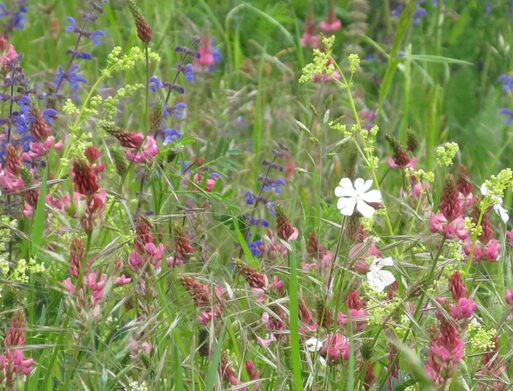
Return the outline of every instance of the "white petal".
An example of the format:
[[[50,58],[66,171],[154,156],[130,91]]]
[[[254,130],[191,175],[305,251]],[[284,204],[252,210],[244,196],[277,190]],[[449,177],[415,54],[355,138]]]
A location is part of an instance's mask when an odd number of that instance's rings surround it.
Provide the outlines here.
[[[375,211],[376,210],[364,201],[360,199],[359,199],[357,203],[357,209],[361,214],[364,217],[371,217],[374,213]]]
[[[379,190],[372,190],[360,196],[362,199],[368,203],[380,203],[382,202],[382,198],[381,193]]]
[[[495,205],[493,208],[495,212],[499,215],[503,222],[503,223],[507,223],[509,219],[509,215],[507,210],[500,205]]]
[[[396,279],[392,273],[389,271],[383,270],[379,272],[380,276],[380,277],[385,285],[386,286],[388,286],[392,284],[396,281]]]
[[[371,272],[367,273],[367,279],[369,284],[371,288],[378,292],[382,292],[385,288],[395,282],[395,278],[391,272],[382,270],[378,272]]]
[[[344,197],[342,196],[351,197],[356,197],[357,193],[354,188],[353,184],[349,178],[342,178],[339,183],[339,184],[340,185],[335,188],[335,195],[339,197]]]
[[[350,179],[350,178],[345,177],[340,180],[339,185],[340,187],[349,191],[350,190],[354,191],[355,190],[352,182]]]
[[[354,198],[340,198],[337,203],[337,207],[340,211],[342,215],[348,216],[352,216],[354,212],[356,201]]]
[[[367,280],[370,287],[374,290],[378,292],[382,292],[384,290],[385,286],[383,285],[381,280],[379,276],[379,272],[378,272],[371,271],[367,273]]]
[[[338,186],[335,189],[335,195],[338,197],[356,197],[356,193],[354,189],[352,188],[352,184],[350,187]]]
[[[486,185],[484,184],[486,183],[483,183],[480,188],[481,193],[486,196],[488,193],[488,189]]]
[[[354,187],[357,192],[364,186],[365,182],[366,181],[362,178],[356,178],[354,182]]]
[[[376,263],[377,266],[381,269],[382,267],[389,266],[393,266],[394,264],[394,262],[392,258],[391,257],[387,257],[387,258],[378,259]]]
[[[322,347],[322,342],[316,338],[315,337],[311,337],[311,338],[305,341],[305,345],[307,350],[311,352],[319,351]]]
[[[373,181],[371,180],[364,181],[362,178],[357,178],[354,183],[354,186],[357,193],[361,195],[362,194],[369,190],[371,188]]]

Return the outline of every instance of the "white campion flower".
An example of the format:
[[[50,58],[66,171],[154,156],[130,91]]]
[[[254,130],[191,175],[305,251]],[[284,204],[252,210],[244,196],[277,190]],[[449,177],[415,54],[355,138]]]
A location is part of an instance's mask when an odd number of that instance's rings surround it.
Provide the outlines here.
[[[312,337],[304,342],[305,346],[308,351],[313,352],[319,351],[322,347],[323,343],[324,342],[314,337]]]
[[[389,271],[381,269],[387,266],[393,266],[394,262],[390,256],[386,258],[378,258],[374,260],[370,266],[370,270],[367,274],[367,280],[371,288],[377,292],[382,292],[388,286],[394,283],[396,279],[393,274]]]
[[[373,184],[373,180],[365,180],[361,178],[357,178],[353,184],[349,178],[342,178],[339,184],[335,189],[335,195],[340,198],[337,203],[337,207],[344,216],[353,216],[355,209],[364,217],[369,217],[373,215],[375,211],[375,208],[369,204],[381,203],[382,199],[380,191],[375,189],[373,190],[369,190]]]
[[[507,223],[509,219],[509,215],[507,210],[502,206],[503,200],[502,198],[498,197],[493,197],[492,200],[494,202],[493,209],[496,213],[501,219],[504,223]],[[481,193],[485,196],[487,196],[489,192],[487,186],[483,183],[480,188]]]

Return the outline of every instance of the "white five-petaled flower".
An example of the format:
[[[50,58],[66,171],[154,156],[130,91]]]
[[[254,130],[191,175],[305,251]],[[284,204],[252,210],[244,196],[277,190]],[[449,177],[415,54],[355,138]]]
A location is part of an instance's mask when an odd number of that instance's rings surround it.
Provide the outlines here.
[[[494,210],[504,223],[507,223],[509,219],[509,215],[507,210],[502,206],[503,201],[502,198],[498,197],[493,197],[492,201],[494,202],[493,208]],[[486,185],[483,183],[480,188],[481,193],[485,196],[488,195],[489,191]]]
[[[373,181],[360,178],[356,179],[353,184],[349,178],[342,178],[339,184],[335,189],[335,195],[340,198],[337,203],[337,207],[343,215],[350,216],[354,214],[355,209],[364,217],[369,217],[373,215],[375,211],[374,207],[369,204],[380,203],[382,200],[380,190],[368,190],[371,188]]]
[[[394,283],[397,280],[391,272],[386,270],[382,270],[383,267],[388,266],[393,266],[394,262],[390,256],[386,258],[379,258],[374,260],[370,266],[370,270],[367,274],[367,279],[370,286],[373,290],[378,292],[382,292],[386,287]]]

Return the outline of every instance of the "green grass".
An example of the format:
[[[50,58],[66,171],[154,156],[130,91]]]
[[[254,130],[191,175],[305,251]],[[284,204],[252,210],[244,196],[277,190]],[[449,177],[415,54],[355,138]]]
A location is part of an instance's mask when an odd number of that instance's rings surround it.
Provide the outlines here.
[[[17,385],[17,390],[136,390],[135,381],[150,390],[285,389],[366,390],[364,364],[374,367],[373,390],[387,383],[396,363],[399,369],[393,381],[396,390],[425,390],[436,388],[424,371],[431,345],[440,331],[440,316],[449,318],[454,301],[446,282],[454,271],[462,271],[468,293],[477,302],[476,320],[499,337],[497,363],[506,365],[500,376],[507,390],[513,371],[509,346],[513,333],[504,296],[512,284],[511,248],[506,232],[510,227],[491,211],[485,213],[501,249],[497,262],[466,262],[463,241],[430,232],[429,219],[440,207],[448,174],[458,178],[461,164],[466,166],[478,197],[481,183],[513,164],[511,127],[505,124],[498,110],[512,107],[511,92],[504,92],[498,77],[513,70],[510,43],[513,39],[510,1],[497,0],[490,11],[481,0],[422,2],[428,16],[414,24],[418,1],[407,0],[400,17],[390,16],[399,1],[370,2],[360,34],[350,34],[360,16],[354,9],[366,1],[336,1],[336,13],[344,27],[337,33],[332,56],[344,77],[341,82],[298,83],[303,67],[314,59],[312,50],[299,44],[309,3],[305,0],[284,1],[188,0],[137,2],[154,33],[148,48],[162,57],[159,64],[138,59],[125,70],[106,75],[107,55],[118,45],[124,54],[135,46],[144,51],[125,1],[111,1],[91,28],[106,31],[98,47],[84,39],[82,49],[93,54],[92,61],[77,61],[87,82],[74,99],[76,112],[65,112],[63,99],[54,103],[60,117],[50,127],[54,138],[65,143],[62,151],[51,149],[43,162],[23,163],[32,171],[39,195],[31,217],[22,214],[28,195],[23,189],[8,195],[2,184],[0,234],[0,335],[6,335],[13,310],[23,306],[27,315],[25,355],[35,360],[33,373]],[[194,37],[209,33],[223,58],[212,72],[197,72],[192,83],[179,76],[176,83],[185,87],[185,95],[171,94],[169,104],[187,103],[186,118],[163,118],[163,128],[179,129],[183,137],[165,146],[158,138],[159,154],[147,164],[132,164],[124,157],[125,149],[102,125],[110,109],[117,129],[147,133],[147,104],[157,95],[143,87],[107,107],[105,100],[127,85],[146,84],[148,75],[172,82],[181,57],[174,47],[191,45]],[[67,49],[75,46],[75,35],[64,31],[67,15],[79,20],[84,1],[29,1],[26,27],[5,35],[23,57],[21,65],[37,93],[49,92],[56,68],[68,64]],[[466,319],[456,321],[465,345],[465,356],[437,387],[444,390],[497,388],[492,372],[480,372],[492,344],[483,349]],[[95,216],[92,233],[83,228],[88,196],[74,197],[72,163],[92,143],[101,150],[99,184],[106,192],[106,206]],[[371,219],[349,218],[342,223],[333,192],[342,177],[372,179],[383,195],[383,208]],[[417,168],[432,172],[434,179],[424,198],[409,197],[413,173],[387,167],[387,159],[395,154],[384,136],[389,133],[404,147],[410,130],[417,138]],[[364,254],[372,240],[384,257],[393,256],[398,287],[389,298],[372,291],[361,268],[374,260]],[[129,261],[134,245],[138,212],[147,216],[154,245],[164,245],[160,269],[135,270]],[[343,333],[351,342],[348,358],[332,361],[326,351],[310,352],[304,342],[313,336],[322,341],[331,333]],[[280,204],[300,236],[295,242],[279,238],[276,218],[264,200],[246,204],[246,191]],[[346,300],[351,291],[357,291],[367,313],[365,329],[337,321],[337,315],[351,312]],[[337,255],[333,267],[303,268],[313,261],[311,235],[313,231],[323,249]],[[62,284],[68,277],[77,286],[98,283],[102,272],[108,277],[100,300],[91,300],[91,290],[70,294]],[[85,247],[79,277],[70,276],[70,242],[81,237]],[[453,140],[461,149],[448,167],[440,164],[435,148]],[[167,265],[182,247],[178,226],[194,249],[179,267]],[[207,291],[201,303],[181,281],[190,276]],[[377,138],[366,138],[366,110],[376,112]],[[260,190],[267,176],[285,180],[279,191]],[[44,273],[15,269],[31,258],[46,267]],[[355,51],[361,56],[360,69],[351,76],[346,56]],[[71,201],[65,210],[46,202],[47,195],[57,198],[67,195]],[[317,23],[325,16],[327,3],[312,2]],[[251,273],[264,273],[269,283],[259,292]],[[332,323],[320,326],[322,304],[331,311]],[[248,277],[234,266],[235,257],[253,270]],[[233,379],[223,378],[219,365],[225,361],[233,372]],[[260,373],[254,380],[244,365],[250,359]],[[512,207],[512,191],[508,188],[503,195],[506,210]],[[120,288],[114,283],[122,273],[133,281]],[[9,101],[0,101],[1,118],[9,116]],[[251,225],[250,217],[268,220],[269,227]],[[212,311],[215,319],[203,325],[197,318]],[[41,110],[51,104],[29,93]],[[283,290],[273,287],[273,276],[286,283]],[[261,255],[252,244],[260,239],[266,247]],[[300,307],[302,300],[311,314],[311,325]],[[328,274],[333,278],[333,292],[326,294]],[[2,95],[10,93],[2,71]],[[98,275],[89,282],[89,266]],[[271,160],[280,166],[268,172]],[[478,212],[465,208],[466,218]],[[346,125],[345,133],[332,124]],[[276,339],[264,347],[261,340]],[[120,159],[126,172],[118,172]],[[363,228],[370,238],[363,242]]]

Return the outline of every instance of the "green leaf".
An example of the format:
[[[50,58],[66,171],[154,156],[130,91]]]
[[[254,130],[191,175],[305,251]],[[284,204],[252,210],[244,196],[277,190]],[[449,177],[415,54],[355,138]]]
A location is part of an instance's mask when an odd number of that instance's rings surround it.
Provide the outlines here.
[[[31,237],[30,255],[35,258],[42,242],[43,234],[45,223],[45,200],[47,192],[47,184],[48,172],[49,168],[48,165],[45,169],[39,190],[39,195],[37,204],[36,209],[34,215],[34,222]]]
[[[208,369],[206,390],[214,390],[214,385],[216,381],[221,356],[225,333],[225,326],[223,326],[218,339],[217,343],[215,347],[213,356]]]

